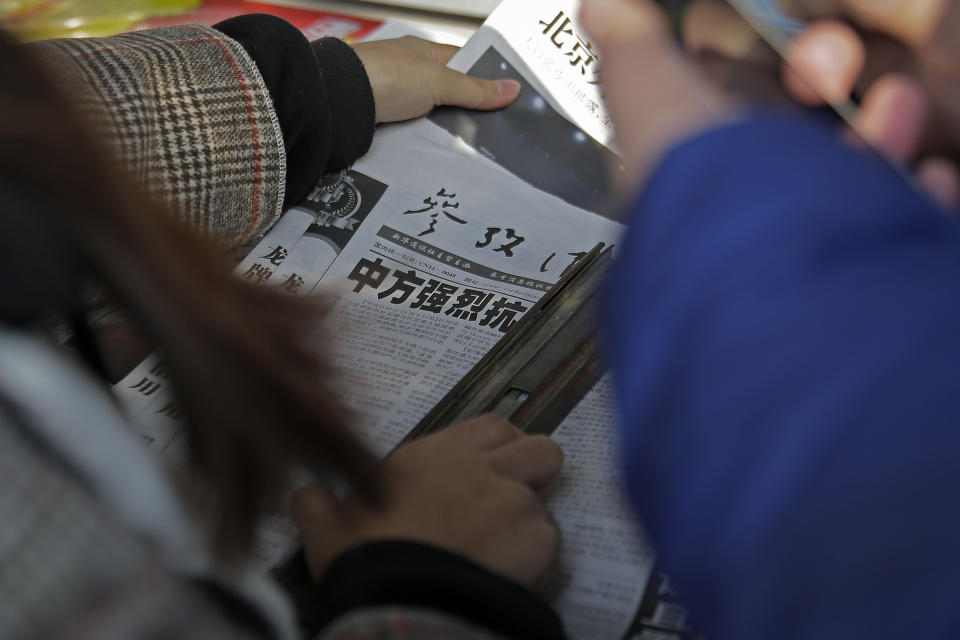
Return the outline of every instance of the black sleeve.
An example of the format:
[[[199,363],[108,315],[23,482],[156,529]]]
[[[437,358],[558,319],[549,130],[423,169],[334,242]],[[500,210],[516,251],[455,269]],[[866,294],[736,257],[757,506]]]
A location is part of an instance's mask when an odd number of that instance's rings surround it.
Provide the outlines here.
[[[282,132],[287,156],[287,175],[284,207],[296,204],[304,198],[321,175],[347,166],[365,153],[371,144],[375,123],[375,111],[372,91],[363,65],[350,46],[335,38],[324,38],[311,43],[292,25],[277,17],[265,14],[236,16],[213,26],[242,45],[256,63],[272,98]]]
[[[312,627],[316,630],[351,610],[358,607],[395,605],[429,608],[451,615],[509,638],[521,638],[525,640],[553,640],[565,638],[559,617],[545,602],[520,585],[487,570],[459,555],[431,546],[409,541],[392,540],[367,543],[344,552],[333,561],[318,584],[310,590]]]

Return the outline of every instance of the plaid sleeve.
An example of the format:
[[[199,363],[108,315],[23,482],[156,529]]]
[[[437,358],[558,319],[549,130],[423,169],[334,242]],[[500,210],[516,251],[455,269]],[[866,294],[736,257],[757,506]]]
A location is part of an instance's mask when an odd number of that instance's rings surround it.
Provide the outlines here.
[[[251,604],[223,586],[212,589],[214,583],[177,573],[147,537],[134,533],[101,504],[64,460],[59,459],[26,427],[4,413],[4,392],[0,392],[0,571],[0,638],[119,638],[143,640],[151,638],[257,640],[282,638]],[[503,636],[438,610],[406,606],[374,606],[357,608],[334,620],[314,640],[505,640]]]
[[[283,201],[286,165],[283,137],[270,96],[256,65],[242,46],[219,31],[198,24],[161,28],[104,38],[51,40],[33,44],[58,79],[71,89],[71,100],[99,135],[112,146],[120,162],[139,183],[207,235],[235,245],[265,231],[280,214]]]
[[[180,640],[205,640],[219,637],[234,640],[276,639],[251,605],[174,570],[157,545],[147,535],[137,534],[96,497],[68,461],[58,456],[24,421],[5,414],[9,401],[0,389],[0,587],[0,638],[71,638],[144,640],[150,638],[176,638]]]

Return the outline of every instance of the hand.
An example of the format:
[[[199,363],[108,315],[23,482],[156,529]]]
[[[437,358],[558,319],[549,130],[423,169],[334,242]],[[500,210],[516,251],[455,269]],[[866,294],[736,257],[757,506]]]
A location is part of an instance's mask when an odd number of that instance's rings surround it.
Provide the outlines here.
[[[960,153],[960,2],[951,0],[782,0],[787,9],[801,17],[818,19],[792,44],[785,73],[786,84],[798,99],[814,104],[846,98],[853,91],[863,96],[857,119],[856,130],[870,143],[900,161],[914,163],[918,181],[943,203],[956,206],[960,200],[960,175],[956,166]]]
[[[353,499],[339,504],[326,489],[315,485],[296,492],[291,510],[304,540],[308,563],[314,576],[318,578],[337,555],[353,546],[374,540],[403,539],[427,543],[458,553],[491,570],[532,588],[541,581],[552,565],[559,548],[559,532],[536,492],[553,482],[562,465],[562,452],[552,440],[543,436],[525,436],[507,421],[492,415],[469,420],[399,448],[382,463],[384,497],[378,506],[367,506]]]
[[[713,87],[674,43],[662,12],[650,0],[584,0],[579,19],[594,43],[599,46],[603,60],[606,105],[616,125],[616,139],[625,160],[626,170],[616,177],[621,189],[632,190],[641,184],[658,159],[668,150],[683,139],[734,118],[736,113],[733,103]]]
[[[448,105],[487,110],[497,109],[512,103],[520,92],[520,85],[514,80],[489,80],[474,78],[444,66],[459,48],[454,46],[430,42],[410,36],[395,39],[357,43],[352,46],[365,68],[373,90],[377,123],[407,120],[425,115],[435,106]]]

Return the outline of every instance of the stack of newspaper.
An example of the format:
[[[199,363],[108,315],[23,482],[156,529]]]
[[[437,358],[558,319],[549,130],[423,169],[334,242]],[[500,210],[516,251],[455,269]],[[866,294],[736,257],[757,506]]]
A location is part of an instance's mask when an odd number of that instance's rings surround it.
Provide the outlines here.
[[[601,59],[576,23],[576,1],[527,2],[506,0],[452,60],[451,67],[480,77],[517,79],[523,87],[515,105],[490,114],[450,108],[438,109],[427,119],[380,128],[370,152],[349,170],[323,178],[303,204],[290,209],[239,265],[238,276],[299,296],[322,291],[336,301],[328,334],[336,337],[331,349],[341,374],[337,389],[357,411],[360,436],[384,456],[569,267],[599,241],[616,246],[620,233],[608,176],[621,165],[612,145],[612,126],[601,100]],[[547,503],[562,530],[561,569],[551,597],[572,638],[619,638],[629,631],[651,576],[654,556],[626,502],[618,467],[616,426],[611,384],[604,378],[552,435],[567,454],[563,474]],[[175,467],[185,459],[185,440],[178,425],[179,411],[168,393],[157,356],[147,359],[116,386],[144,439]],[[258,543],[265,567],[283,560],[297,542],[290,522],[279,516],[264,527]]]

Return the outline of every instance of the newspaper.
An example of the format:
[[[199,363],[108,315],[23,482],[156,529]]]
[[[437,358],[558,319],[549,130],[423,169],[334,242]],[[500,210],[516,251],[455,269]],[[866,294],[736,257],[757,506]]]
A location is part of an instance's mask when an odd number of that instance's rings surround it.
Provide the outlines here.
[[[503,2],[450,64],[478,76],[516,78],[524,87],[516,104],[492,114],[440,108],[428,118],[379,129],[370,152],[348,170],[324,177],[304,202],[288,211],[238,266],[238,276],[297,296],[323,293],[335,302],[327,326],[339,393],[356,412],[358,435],[379,455],[386,455],[473,365],[571,266],[599,241],[615,247],[623,228],[614,218],[607,169],[620,163],[611,146],[611,130],[599,93],[599,59],[575,25],[576,2]],[[630,510],[619,477],[614,407],[610,382],[603,378],[552,435],[567,454],[563,472],[547,503],[562,532],[561,566],[550,596],[572,638],[618,638],[628,632],[653,568],[653,554]],[[185,439],[179,426],[180,410],[167,391],[162,363],[153,355],[115,387],[144,440],[174,467],[185,463]],[[264,525],[257,542],[258,559],[267,567],[283,560],[297,541],[289,520],[279,516]]]

